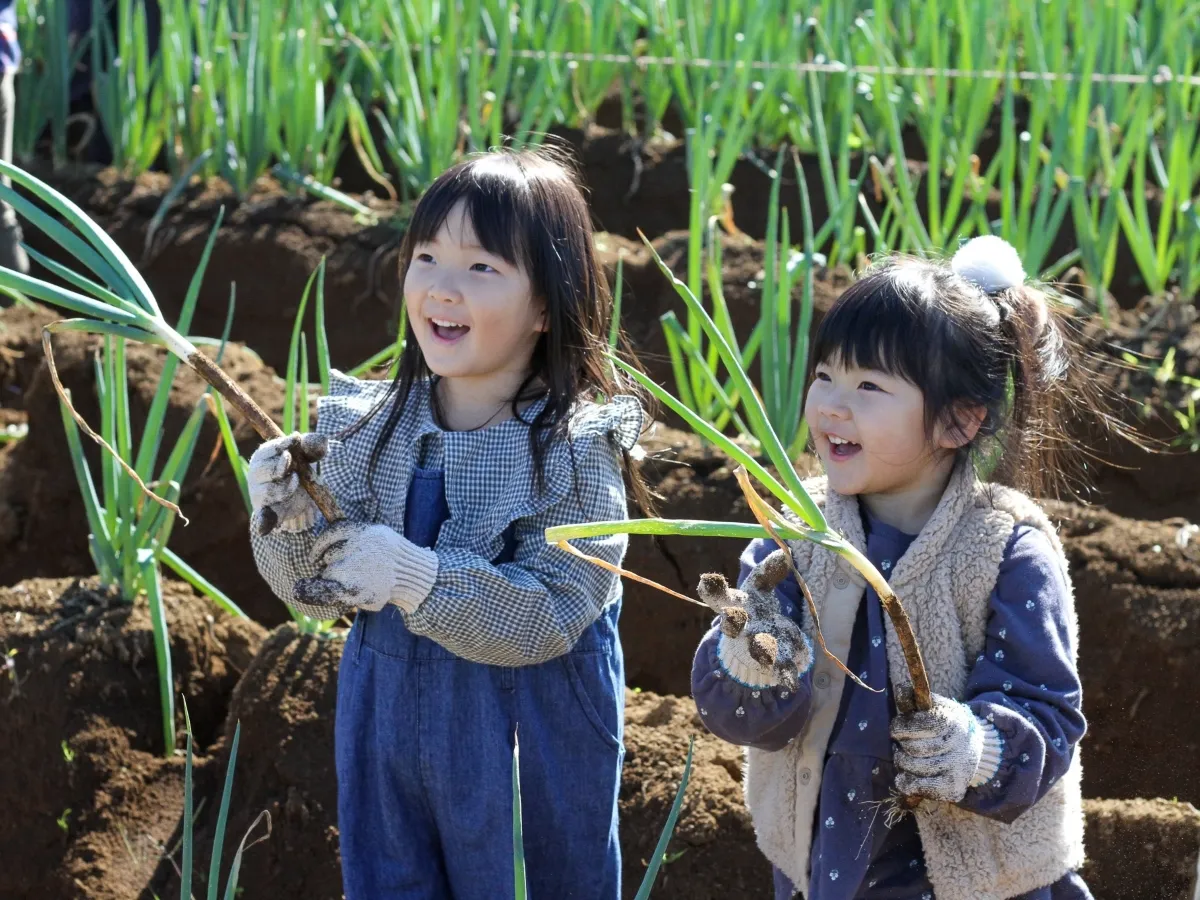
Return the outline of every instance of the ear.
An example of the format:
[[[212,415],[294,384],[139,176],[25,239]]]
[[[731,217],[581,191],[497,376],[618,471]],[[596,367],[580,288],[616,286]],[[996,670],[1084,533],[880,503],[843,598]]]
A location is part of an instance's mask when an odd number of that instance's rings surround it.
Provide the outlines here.
[[[538,311],[533,330],[538,333],[548,333],[549,329],[549,320],[547,303],[544,298],[534,297],[534,304]]]
[[[949,411],[945,422],[940,426],[937,441],[939,447],[953,450],[960,449],[975,439],[987,416],[987,407],[958,405]]]

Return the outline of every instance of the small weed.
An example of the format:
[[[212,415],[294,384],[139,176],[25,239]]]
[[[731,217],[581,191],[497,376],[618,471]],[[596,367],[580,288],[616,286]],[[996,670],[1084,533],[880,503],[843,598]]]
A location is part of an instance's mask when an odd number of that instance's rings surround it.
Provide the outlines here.
[[[74,760],[77,753],[70,748],[64,739],[61,743],[62,754],[65,761],[69,766]]]
[[[56,821],[56,823],[61,830],[65,833],[69,833],[69,818],[72,812],[71,808],[66,808],[61,815]]]
[[[18,650],[14,648],[6,651],[0,659],[0,671],[12,684],[12,689],[9,700],[19,697],[21,685],[29,678],[27,674],[24,679],[18,676],[16,658],[18,654]]]
[[[1175,348],[1171,347],[1157,363],[1145,361],[1132,353],[1126,352],[1121,355],[1125,362],[1150,374],[1158,386],[1165,387],[1173,383],[1186,391],[1170,411],[1177,423],[1180,433],[1171,441],[1171,446],[1184,448],[1189,452],[1200,452],[1200,411],[1196,410],[1200,398],[1200,378],[1182,374],[1177,371]],[[1153,405],[1146,398],[1141,409],[1147,419],[1153,414]]]

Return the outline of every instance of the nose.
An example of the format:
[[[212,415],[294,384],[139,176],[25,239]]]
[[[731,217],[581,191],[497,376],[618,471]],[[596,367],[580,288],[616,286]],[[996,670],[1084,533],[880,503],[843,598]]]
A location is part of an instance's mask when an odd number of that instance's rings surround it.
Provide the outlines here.
[[[428,291],[430,298],[436,302],[449,304],[461,302],[463,298],[461,290],[458,286],[454,277],[451,273],[442,272],[430,282]]]
[[[822,391],[816,399],[816,410],[820,416],[832,421],[844,421],[850,418],[850,408],[842,398],[840,393],[836,388],[826,385],[826,390]]]

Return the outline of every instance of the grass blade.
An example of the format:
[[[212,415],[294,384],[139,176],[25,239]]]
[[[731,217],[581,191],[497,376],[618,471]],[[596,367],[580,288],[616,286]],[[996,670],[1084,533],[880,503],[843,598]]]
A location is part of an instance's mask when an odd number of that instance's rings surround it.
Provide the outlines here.
[[[220,864],[230,805],[240,734],[240,721],[235,724],[235,732],[232,740],[225,780],[215,831],[210,863],[207,894],[208,900],[218,900],[219,888]]]
[[[159,557],[175,574],[213,602],[219,609],[236,618],[248,619],[248,615],[227,596],[207,580],[169,548],[163,546],[159,552]]]
[[[322,396],[329,396],[331,379],[331,365],[328,339],[325,322],[325,276],[326,258],[322,256],[317,271],[315,318],[315,332],[318,375]]]
[[[698,435],[720,449],[743,466],[786,506],[793,509],[797,504],[785,487],[748,453],[731,439],[716,429],[696,413],[687,407],[647,376],[618,358],[609,356],[615,363],[666,406],[681,416]]]
[[[658,254],[648,239],[641,235],[644,243],[651,253],[661,272],[665,275],[688,306],[690,313],[698,318],[702,327],[716,347],[746,411],[746,416],[758,439],[788,488],[781,499],[807,523],[818,531],[828,530],[823,514],[807,493],[776,433],[769,423],[761,400],[751,384],[736,355],[701,303],[684,283],[678,279]]]
[[[185,790],[183,822],[181,883],[180,894],[181,900],[192,900],[191,893],[193,851],[194,843],[193,821],[194,817],[193,778],[193,732],[185,700],[183,700],[186,735]]]
[[[138,563],[149,603],[159,683],[165,756],[170,757],[175,753],[174,703],[173,681],[169,639],[161,579],[161,574],[151,551],[140,551],[138,555]]]
[[[735,538],[745,540],[768,537],[769,533],[759,524],[722,521],[648,518],[604,521],[550,527],[545,530],[545,540],[549,544],[586,538],[625,534],[633,535]],[[781,527],[775,529],[780,536],[790,539],[800,539],[806,537],[800,531]]]
[[[515,900],[525,900],[527,893],[524,846],[523,841],[522,807],[520,787],[519,760],[519,743],[515,731],[512,758],[513,846],[514,892]]]
[[[683,774],[672,807],[657,844],[646,873],[635,900],[648,900],[650,894],[656,879],[678,819],[690,777],[694,750],[694,736],[689,738],[689,747]]]

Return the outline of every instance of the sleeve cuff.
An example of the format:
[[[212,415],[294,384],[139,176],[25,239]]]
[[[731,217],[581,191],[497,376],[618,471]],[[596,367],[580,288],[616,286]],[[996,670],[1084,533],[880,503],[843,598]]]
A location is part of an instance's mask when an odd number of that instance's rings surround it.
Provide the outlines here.
[[[1004,743],[1003,738],[992,723],[976,718],[975,723],[983,737],[983,742],[982,752],[974,774],[969,783],[970,787],[979,787],[985,784],[995,776],[999,769],[1003,757]]]
[[[438,573],[439,565],[438,556],[435,551],[420,547],[407,541],[400,541],[398,548],[398,557],[395,562],[396,571],[390,601],[408,614],[414,613],[426,599],[432,590]]]
[[[780,683],[778,673],[761,665],[750,656],[748,642],[731,638],[721,632],[718,643],[717,654],[719,665],[730,679],[746,687],[757,689],[773,687]]]

